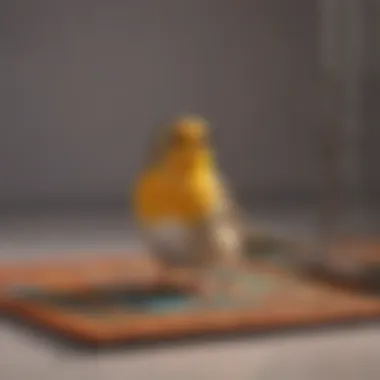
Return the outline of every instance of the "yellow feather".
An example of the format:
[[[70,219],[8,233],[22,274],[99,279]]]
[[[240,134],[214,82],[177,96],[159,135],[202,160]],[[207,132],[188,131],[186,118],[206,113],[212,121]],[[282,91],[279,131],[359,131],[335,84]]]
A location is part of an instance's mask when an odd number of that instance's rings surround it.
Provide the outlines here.
[[[186,224],[194,224],[208,216],[213,210],[217,201],[217,196],[214,164],[211,149],[204,143],[205,127],[198,119],[184,119],[175,125],[172,132],[173,141],[169,145],[161,161],[152,166],[141,174],[136,184],[134,195],[135,216],[144,225],[151,225],[165,219],[175,219]]]

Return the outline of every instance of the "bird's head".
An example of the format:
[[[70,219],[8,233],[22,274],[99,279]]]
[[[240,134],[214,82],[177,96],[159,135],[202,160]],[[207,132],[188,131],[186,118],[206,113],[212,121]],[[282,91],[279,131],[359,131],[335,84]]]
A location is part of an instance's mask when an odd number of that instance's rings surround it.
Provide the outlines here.
[[[179,168],[188,168],[196,166],[209,164],[211,159],[211,149],[208,138],[209,132],[209,127],[207,121],[200,117],[192,116],[190,117],[181,117],[174,122],[170,130],[168,149],[168,155],[171,159],[170,161]]]
[[[192,116],[194,117],[186,117],[180,118],[173,124],[171,134],[171,140],[173,145],[184,148],[199,148],[206,145],[208,134],[208,123],[202,118]]]

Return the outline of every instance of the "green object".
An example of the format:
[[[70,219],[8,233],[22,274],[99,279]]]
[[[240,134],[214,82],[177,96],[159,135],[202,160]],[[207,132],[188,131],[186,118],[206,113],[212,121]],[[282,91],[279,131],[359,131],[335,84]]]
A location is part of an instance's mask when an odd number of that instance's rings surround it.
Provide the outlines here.
[[[295,244],[287,240],[272,236],[264,235],[266,236],[262,236],[252,237],[247,241],[246,250],[248,258],[255,259],[263,260],[274,264],[280,266],[292,266],[295,252]]]

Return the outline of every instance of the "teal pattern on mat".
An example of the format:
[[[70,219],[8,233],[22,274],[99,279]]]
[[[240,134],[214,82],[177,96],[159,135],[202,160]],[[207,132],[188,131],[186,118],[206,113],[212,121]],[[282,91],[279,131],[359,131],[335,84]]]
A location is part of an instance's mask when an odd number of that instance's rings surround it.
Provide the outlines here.
[[[278,281],[263,274],[234,272],[222,272],[217,273],[221,280],[227,276],[240,287],[243,289],[244,295],[240,300],[219,292],[207,302],[200,297],[175,290],[160,290],[152,292],[130,292],[125,289],[110,289],[100,292],[96,290],[84,298],[79,297],[74,294],[41,294],[32,296],[37,302],[60,308],[76,314],[83,314],[94,317],[99,317],[112,315],[114,309],[123,310],[126,312],[165,315],[172,313],[198,311],[202,309],[213,309],[220,310],[233,308],[260,307],[261,301],[269,293],[282,285]]]

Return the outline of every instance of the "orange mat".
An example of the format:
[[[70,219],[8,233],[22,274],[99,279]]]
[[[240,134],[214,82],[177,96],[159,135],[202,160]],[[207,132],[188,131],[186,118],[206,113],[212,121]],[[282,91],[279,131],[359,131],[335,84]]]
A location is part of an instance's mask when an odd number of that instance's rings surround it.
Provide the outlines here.
[[[251,263],[236,274],[236,280],[244,290],[244,297],[236,299],[226,294],[217,294],[205,303],[193,274],[183,271],[165,271],[152,261],[115,258],[45,264],[0,266],[0,306],[2,310],[41,325],[79,341],[98,345],[152,339],[165,339],[205,333],[233,332],[239,330],[269,330],[274,328],[318,324],[380,316],[380,297],[361,294],[292,274],[284,269],[273,268],[261,262]]]

